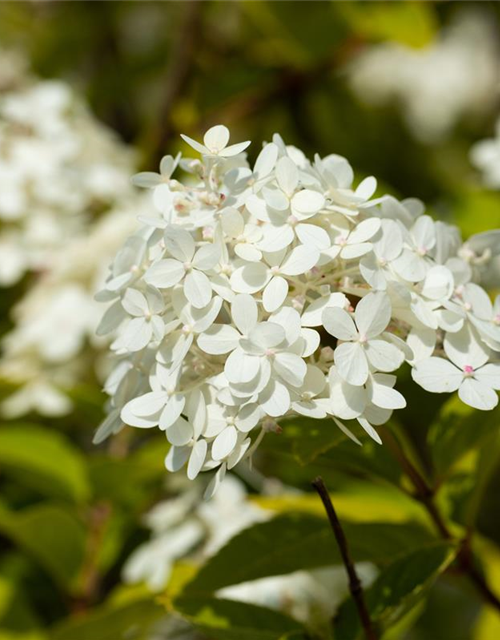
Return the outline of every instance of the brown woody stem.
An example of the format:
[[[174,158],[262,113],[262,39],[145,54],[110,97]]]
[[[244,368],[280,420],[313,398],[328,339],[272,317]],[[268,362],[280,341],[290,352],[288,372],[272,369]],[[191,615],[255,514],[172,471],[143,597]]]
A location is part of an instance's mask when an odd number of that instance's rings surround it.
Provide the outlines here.
[[[349,580],[349,589],[352,597],[357,608],[360,620],[367,640],[378,640],[365,602],[363,588],[350,555],[347,540],[335,510],[327,489],[322,478],[319,475],[312,483],[312,485],[319,495],[322,501],[339,548],[340,552]]]

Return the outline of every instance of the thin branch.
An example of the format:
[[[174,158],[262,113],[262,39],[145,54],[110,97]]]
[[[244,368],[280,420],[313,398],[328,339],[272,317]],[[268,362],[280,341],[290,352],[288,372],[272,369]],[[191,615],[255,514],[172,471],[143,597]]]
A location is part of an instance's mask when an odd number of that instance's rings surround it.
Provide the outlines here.
[[[424,506],[441,537],[446,540],[454,540],[455,538],[438,508],[435,502],[435,489],[431,487],[406,455],[397,440],[389,430],[384,429],[383,439],[411,481],[415,490],[413,497]],[[460,546],[457,556],[457,562],[460,568],[469,579],[484,600],[500,612],[500,600],[491,589],[475,564],[469,536],[460,541]]]
[[[312,485],[319,495],[322,501],[337,542],[340,552],[349,580],[349,590],[357,608],[363,629],[367,640],[378,640],[365,602],[363,590],[361,582],[358,576],[353,562],[350,556],[347,539],[341,525],[326,487],[322,478],[319,475],[312,483]]]

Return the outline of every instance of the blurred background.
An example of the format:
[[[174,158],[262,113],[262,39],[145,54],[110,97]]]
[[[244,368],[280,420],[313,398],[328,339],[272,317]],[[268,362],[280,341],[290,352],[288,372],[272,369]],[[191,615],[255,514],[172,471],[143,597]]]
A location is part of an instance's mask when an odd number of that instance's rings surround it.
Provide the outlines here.
[[[150,206],[149,195],[135,190],[128,179],[138,170],[156,170],[161,156],[187,150],[179,133],[198,138],[211,125],[223,123],[231,129],[233,141],[254,140],[248,155],[254,160],[262,142],[277,132],[310,155],[335,153],[348,157],[359,179],[375,174],[382,192],[423,199],[431,215],[458,224],[464,236],[500,226],[500,134],[495,127],[500,114],[500,8],[497,2],[191,2],[0,2],[0,366],[0,640],[115,640],[120,637],[165,640],[208,637],[173,615],[154,597],[181,574],[178,561],[200,564],[237,531],[301,500],[314,511],[309,492],[310,480],[319,470],[338,497],[341,516],[357,521],[422,517],[404,490],[404,481],[381,450],[323,452],[305,469],[308,454],[293,449],[292,438],[271,436],[251,471],[243,470],[227,482],[219,497],[207,505],[199,500],[205,486],[167,475],[162,463],[168,447],[162,434],[124,429],[117,437],[96,446],[91,440],[104,415],[107,344],[93,335],[102,310],[92,298],[114,253]],[[456,446],[441,444],[441,453],[429,452],[427,444],[443,426],[434,421],[443,399],[424,404],[416,394],[403,418],[407,436],[424,465],[447,470],[442,502],[460,525],[472,509],[493,584],[500,589],[500,519],[497,499],[500,482],[496,440],[489,429],[447,407],[448,426],[464,419],[475,434]],[[463,577],[450,573],[440,577],[427,602],[411,608],[391,637],[408,639],[492,640],[500,635],[499,621],[463,583]],[[303,572],[233,595],[280,609],[320,626],[347,594],[341,570]],[[366,563],[361,569],[367,584],[376,577],[376,567]]]

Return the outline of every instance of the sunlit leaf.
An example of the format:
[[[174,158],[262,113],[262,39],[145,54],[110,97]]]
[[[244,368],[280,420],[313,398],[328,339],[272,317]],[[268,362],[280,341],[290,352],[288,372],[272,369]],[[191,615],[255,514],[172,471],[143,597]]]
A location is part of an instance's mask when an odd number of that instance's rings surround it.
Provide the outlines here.
[[[204,565],[192,582],[186,588],[186,593],[212,592],[226,586],[270,576],[290,573],[294,571],[339,564],[340,560],[339,552],[328,521],[323,518],[304,513],[285,513],[267,522],[257,524],[245,530],[235,537]],[[388,562],[396,553],[419,547],[432,539],[430,533],[417,525],[408,525],[384,523],[343,523],[353,558],[357,561]]]
[[[212,640],[306,640],[306,635],[299,623],[282,614],[266,608],[244,603],[214,598],[209,596],[200,598],[180,597],[173,602],[173,609],[180,613],[198,629],[206,634]]]

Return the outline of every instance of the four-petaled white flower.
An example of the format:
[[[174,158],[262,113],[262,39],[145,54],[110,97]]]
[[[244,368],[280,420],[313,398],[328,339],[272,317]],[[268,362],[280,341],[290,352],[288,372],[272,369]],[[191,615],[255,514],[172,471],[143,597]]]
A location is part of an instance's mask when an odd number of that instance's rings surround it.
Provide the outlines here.
[[[230,157],[235,156],[242,152],[251,144],[250,141],[239,143],[233,145],[227,146],[230,138],[230,131],[223,125],[217,125],[206,131],[203,141],[203,145],[182,133],[181,136],[191,147],[205,156],[212,157]]]
[[[379,337],[389,324],[391,317],[391,306],[388,296],[381,292],[367,294],[358,304],[354,313],[355,323],[349,313],[340,308],[327,308],[323,314],[323,323],[327,331],[342,342],[336,348],[334,354],[335,363],[340,377],[350,384],[358,386],[364,385],[367,381],[370,369],[387,372],[395,370],[402,364],[405,355],[393,344]]]
[[[151,266],[145,274],[144,279],[147,283],[161,289],[169,288],[183,281],[185,294],[190,303],[195,307],[202,308],[208,304],[212,296],[212,287],[206,272],[210,272],[217,264],[220,258],[220,248],[213,244],[206,244],[197,249],[194,240],[188,232],[181,228],[169,227],[165,232],[165,244],[169,252],[174,257],[160,260]]]

